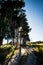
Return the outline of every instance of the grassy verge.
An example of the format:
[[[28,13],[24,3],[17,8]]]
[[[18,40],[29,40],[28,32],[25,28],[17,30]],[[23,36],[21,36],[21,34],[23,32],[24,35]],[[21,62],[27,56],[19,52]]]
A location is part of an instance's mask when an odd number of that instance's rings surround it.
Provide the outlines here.
[[[15,47],[16,46],[10,45],[1,45],[0,48],[0,63],[2,63],[10,59],[13,54],[14,56],[15,50],[14,51]]]
[[[34,52],[36,56],[37,61],[37,65],[43,65],[43,44],[37,45],[34,44],[33,46]]]
[[[30,48],[32,46],[34,50],[35,56],[36,54],[37,65],[43,65],[43,43],[37,43],[39,42],[31,43],[33,42],[28,42],[27,44]]]

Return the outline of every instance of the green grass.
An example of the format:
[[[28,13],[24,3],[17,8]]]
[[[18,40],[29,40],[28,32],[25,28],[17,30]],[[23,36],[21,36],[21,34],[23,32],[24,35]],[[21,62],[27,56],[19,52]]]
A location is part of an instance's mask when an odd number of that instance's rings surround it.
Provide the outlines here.
[[[0,48],[0,63],[2,63],[7,61],[13,56],[11,55],[17,54],[17,51],[14,50],[16,46],[11,45],[7,44],[8,45],[1,45]],[[33,44],[31,43],[33,42],[31,42],[27,43],[28,46],[32,46],[34,50],[34,52],[36,56],[37,61],[37,65],[43,65],[43,43],[37,44],[39,43]],[[25,56],[29,54],[29,49],[28,49],[25,54]],[[27,57],[22,57],[25,58],[27,59]]]
[[[10,59],[13,54],[14,56],[14,50],[15,46],[11,45],[1,45],[0,48],[0,63],[2,63]]]
[[[40,43],[36,42],[32,43],[34,42],[28,42],[27,44],[28,46],[32,46],[34,50],[35,56],[36,54],[37,65],[43,65],[43,43],[41,41]]]
[[[43,65],[43,44],[38,44],[36,45],[35,43],[33,46],[32,44],[34,51],[34,52],[36,56],[37,61],[37,65]]]

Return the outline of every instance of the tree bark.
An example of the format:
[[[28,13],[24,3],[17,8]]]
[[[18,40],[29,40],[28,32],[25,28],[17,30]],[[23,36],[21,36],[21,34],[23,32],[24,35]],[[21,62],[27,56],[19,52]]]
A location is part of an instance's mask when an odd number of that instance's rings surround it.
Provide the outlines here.
[[[2,45],[3,38],[4,37],[0,36],[0,45]]]

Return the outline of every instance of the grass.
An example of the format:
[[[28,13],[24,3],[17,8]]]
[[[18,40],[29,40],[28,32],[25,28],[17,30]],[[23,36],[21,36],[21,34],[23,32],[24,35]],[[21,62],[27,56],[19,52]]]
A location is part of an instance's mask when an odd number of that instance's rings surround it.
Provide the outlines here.
[[[30,48],[32,46],[34,50],[35,56],[36,54],[37,65],[43,65],[43,43],[41,41],[40,43],[36,42],[32,43],[34,42],[28,42],[27,44]]]
[[[37,61],[37,65],[43,65],[43,44],[34,44],[33,46],[32,44],[34,51],[34,52],[36,56]]]
[[[17,54],[17,51],[14,50],[16,46],[7,44],[5,45],[1,45],[0,48],[0,63],[1,63],[8,61],[12,56],[13,55]],[[30,42],[26,44],[30,47],[32,46],[34,50],[34,52],[36,56],[37,61],[37,65],[43,65],[43,43],[37,44],[39,43],[33,44],[31,43],[33,42]],[[26,62],[28,54],[29,54],[29,49],[27,49],[26,52],[22,58],[22,61],[24,58],[24,61],[23,62]],[[20,60],[20,64],[22,65],[22,63]],[[24,64],[25,64],[26,63],[24,63]],[[4,64],[2,64],[2,65],[3,65]]]
[[[11,45],[1,45],[0,48],[0,63],[2,63],[10,59],[13,54],[14,56],[15,49],[14,51],[15,46]]]

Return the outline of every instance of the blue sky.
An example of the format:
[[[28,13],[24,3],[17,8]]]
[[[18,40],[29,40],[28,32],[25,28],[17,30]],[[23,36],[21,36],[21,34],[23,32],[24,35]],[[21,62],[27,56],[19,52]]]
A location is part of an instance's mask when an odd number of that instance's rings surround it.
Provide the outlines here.
[[[39,41],[39,40],[43,41],[43,0],[25,0],[25,5],[26,15],[28,16],[26,16],[28,20],[28,22],[30,26],[32,29],[30,33],[29,33],[31,41]]]

